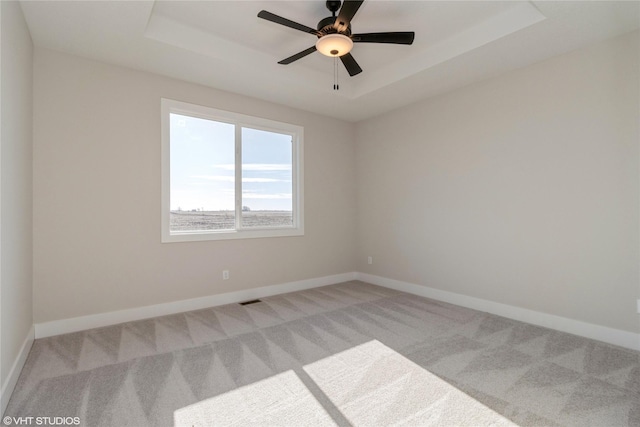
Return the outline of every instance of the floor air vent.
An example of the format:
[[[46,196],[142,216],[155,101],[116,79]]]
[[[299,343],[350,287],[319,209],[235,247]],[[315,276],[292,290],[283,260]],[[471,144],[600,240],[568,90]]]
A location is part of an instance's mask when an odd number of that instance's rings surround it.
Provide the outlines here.
[[[245,306],[243,305],[248,305],[258,303],[262,301],[258,299],[254,300],[253,300],[242,302],[241,302],[238,304]]]

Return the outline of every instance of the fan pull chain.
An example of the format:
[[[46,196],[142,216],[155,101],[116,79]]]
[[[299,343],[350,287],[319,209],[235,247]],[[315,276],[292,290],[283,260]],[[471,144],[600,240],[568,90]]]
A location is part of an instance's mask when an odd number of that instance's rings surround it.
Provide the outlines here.
[[[335,90],[339,90],[338,71],[338,56],[334,57],[334,82],[333,89]]]

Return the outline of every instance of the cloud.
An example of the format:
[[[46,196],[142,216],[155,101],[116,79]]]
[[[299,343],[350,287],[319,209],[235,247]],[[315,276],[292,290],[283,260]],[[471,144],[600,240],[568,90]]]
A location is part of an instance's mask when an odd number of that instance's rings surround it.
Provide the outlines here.
[[[242,197],[244,198],[242,199],[292,199],[292,194],[290,193],[279,193],[269,194],[247,193],[243,193]]]
[[[269,178],[255,178],[243,177],[241,182],[253,182],[257,183],[278,182],[290,182],[286,180],[285,180]]]
[[[203,179],[213,181],[229,182],[233,182],[236,180],[234,176],[212,175],[195,175],[189,177],[192,178]]]
[[[234,171],[235,169],[235,164],[231,163],[232,164],[216,164],[212,166],[215,168],[225,170]]]
[[[196,175],[190,177],[192,178],[203,179],[212,181],[229,182],[234,182],[235,180],[234,176],[214,175]],[[241,182],[254,183],[261,183],[284,182],[290,182],[290,180],[285,180],[272,178],[250,177],[243,177]]]
[[[242,164],[242,170],[261,171],[290,171],[292,168],[291,164],[270,164],[263,163],[259,164]],[[217,164],[213,166],[218,169],[227,170],[235,170],[235,164]]]

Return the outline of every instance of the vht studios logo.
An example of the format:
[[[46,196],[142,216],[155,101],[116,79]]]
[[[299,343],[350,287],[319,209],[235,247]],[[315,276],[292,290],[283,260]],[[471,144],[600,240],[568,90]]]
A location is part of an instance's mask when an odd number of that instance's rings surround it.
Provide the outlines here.
[[[24,426],[35,425],[62,426],[69,425],[80,425],[80,417],[64,417],[54,416],[56,417],[43,416],[33,417],[35,416],[19,417],[15,417],[5,416],[3,419],[3,424],[8,425],[26,425]]]

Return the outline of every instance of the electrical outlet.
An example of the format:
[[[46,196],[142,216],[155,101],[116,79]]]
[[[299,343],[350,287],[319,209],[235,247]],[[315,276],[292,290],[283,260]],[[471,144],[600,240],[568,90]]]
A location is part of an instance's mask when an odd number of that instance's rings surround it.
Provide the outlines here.
[[[367,261],[369,265],[373,264],[373,259],[370,255],[367,259]]]
[[[223,280],[228,280],[229,278],[229,270],[223,270],[222,275]]]

